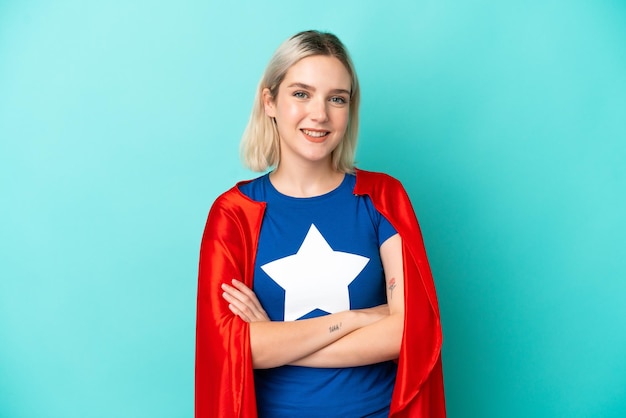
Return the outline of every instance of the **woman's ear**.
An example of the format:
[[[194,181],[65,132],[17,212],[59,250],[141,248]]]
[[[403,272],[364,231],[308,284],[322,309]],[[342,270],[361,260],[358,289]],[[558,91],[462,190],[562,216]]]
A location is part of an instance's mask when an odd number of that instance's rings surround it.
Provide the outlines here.
[[[269,88],[264,88],[262,94],[263,103],[265,112],[267,116],[271,117],[275,117],[276,113],[274,98],[272,96]]]

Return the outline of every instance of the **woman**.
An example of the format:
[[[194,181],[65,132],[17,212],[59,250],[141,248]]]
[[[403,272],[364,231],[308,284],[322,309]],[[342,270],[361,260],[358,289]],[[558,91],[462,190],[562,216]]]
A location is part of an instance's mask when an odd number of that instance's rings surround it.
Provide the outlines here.
[[[272,58],[259,85],[250,121],[242,140],[242,158],[251,169],[271,172],[251,181],[242,182],[219,197],[211,208],[201,245],[198,298],[196,372],[196,417],[202,417],[410,417],[445,417],[441,363],[441,329],[434,286],[417,222],[405,191],[397,180],[385,175],[354,169],[354,157],[358,126],[359,85],[352,61],[342,43],[332,34],[306,30],[283,42]]]

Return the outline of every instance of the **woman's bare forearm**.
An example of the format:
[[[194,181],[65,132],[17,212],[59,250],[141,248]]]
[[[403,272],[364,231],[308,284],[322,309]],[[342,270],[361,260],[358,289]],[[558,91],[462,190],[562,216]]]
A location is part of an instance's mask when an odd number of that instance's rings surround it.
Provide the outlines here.
[[[307,356],[292,362],[289,364],[309,367],[328,368],[353,367],[373,364],[398,358],[403,333],[404,313],[395,313],[381,320],[356,330],[313,353]]]
[[[346,311],[309,319],[285,322],[281,321],[271,321],[253,291],[240,281],[232,280],[231,284],[223,283],[221,287],[223,291],[222,297],[228,302],[230,311],[242,320],[250,324],[250,343],[254,368],[269,368],[284,365],[313,353],[358,329],[371,324],[388,316],[390,312],[388,305],[381,305],[376,307],[358,310]]]
[[[337,341],[353,332],[380,320],[386,316],[381,309],[362,310],[346,311],[324,316],[303,320],[283,322],[279,321],[263,321],[250,323],[250,338],[253,364],[253,368],[271,368],[291,363],[297,360],[310,355]]]

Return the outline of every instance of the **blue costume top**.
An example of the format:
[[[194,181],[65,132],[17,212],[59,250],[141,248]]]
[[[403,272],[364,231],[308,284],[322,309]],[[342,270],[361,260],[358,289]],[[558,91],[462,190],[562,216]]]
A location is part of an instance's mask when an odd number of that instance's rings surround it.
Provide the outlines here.
[[[369,197],[353,195],[356,177],[348,173],[339,187],[326,194],[310,198],[296,198],[283,195],[273,187],[267,174],[239,187],[242,193],[254,200],[266,202],[267,206],[261,227],[256,257],[253,289],[271,320],[276,321],[298,320],[353,309],[367,308],[386,303],[385,280],[379,252],[380,245],[396,232],[389,222],[373,207]],[[323,416],[328,417],[387,416],[396,373],[396,364],[390,361],[372,365],[346,368],[317,368],[286,366],[255,371],[255,385],[259,417],[294,417]]]

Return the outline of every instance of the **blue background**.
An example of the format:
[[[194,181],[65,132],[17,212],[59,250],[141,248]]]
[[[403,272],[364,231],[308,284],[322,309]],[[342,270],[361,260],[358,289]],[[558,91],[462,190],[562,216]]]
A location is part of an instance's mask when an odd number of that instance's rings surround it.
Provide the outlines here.
[[[364,88],[359,156],[361,168],[385,171],[403,180],[421,222],[438,289],[444,329],[444,364],[449,417],[626,417],[626,219],[626,2],[619,0],[402,1],[232,2],[194,1],[0,1],[0,416],[9,418],[74,417],[192,417],[196,278],[199,244],[206,215],[214,198],[237,180],[253,176],[238,163],[238,142],[248,117],[256,84],[271,54],[283,39],[309,27],[336,32],[351,50]]]

